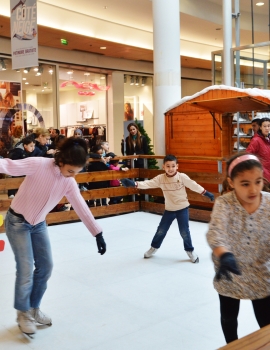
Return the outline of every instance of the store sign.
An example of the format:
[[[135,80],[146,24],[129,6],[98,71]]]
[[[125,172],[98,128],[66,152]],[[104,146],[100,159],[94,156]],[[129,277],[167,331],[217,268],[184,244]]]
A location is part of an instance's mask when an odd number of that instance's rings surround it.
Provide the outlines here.
[[[37,26],[37,0],[10,0],[10,7],[11,15],[10,13],[11,36],[12,62],[12,69],[17,69],[38,66],[38,49]]]

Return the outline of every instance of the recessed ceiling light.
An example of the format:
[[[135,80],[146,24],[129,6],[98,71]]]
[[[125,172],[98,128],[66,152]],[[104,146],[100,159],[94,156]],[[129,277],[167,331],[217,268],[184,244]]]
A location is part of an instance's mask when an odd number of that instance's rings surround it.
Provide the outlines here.
[[[100,49],[105,50],[106,48],[106,46],[101,46]]]
[[[26,85],[30,84],[28,83],[30,82],[25,82]]]
[[[72,71],[69,71],[66,73],[70,75],[73,74],[73,71],[71,70]]]
[[[89,76],[91,74],[89,72],[85,72],[84,74],[85,76]]]
[[[24,80],[26,80],[26,78],[21,78]]]
[[[101,76],[100,79],[105,79],[105,77],[103,76]]]
[[[256,6],[263,6],[264,4],[264,2],[260,2],[256,3]]]
[[[40,68],[36,67],[35,66],[34,71],[38,71],[38,69]]]

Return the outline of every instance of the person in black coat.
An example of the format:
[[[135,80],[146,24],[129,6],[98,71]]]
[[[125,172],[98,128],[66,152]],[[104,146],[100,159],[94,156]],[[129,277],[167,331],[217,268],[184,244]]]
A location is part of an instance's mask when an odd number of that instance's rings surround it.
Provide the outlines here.
[[[94,146],[93,150],[89,155],[90,158],[96,159],[100,159],[100,161],[93,161],[88,163],[88,172],[102,171],[109,170],[108,166],[106,164],[106,159],[102,157],[103,150],[101,146],[102,145],[98,145]],[[88,189],[98,189],[111,187],[109,185],[109,181],[99,181],[97,182],[89,182],[88,185]],[[100,206],[100,205],[104,206],[107,205],[107,200],[106,198],[96,199],[96,206]],[[90,200],[88,204],[89,206],[93,206],[94,202]]]
[[[148,145],[146,139],[140,132],[136,123],[132,123],[128,124],[127,129],[129,131],[129,135],[126,139],[126,155],[147,155],[149,151]],[[134,167],[137,168],[144,168],[144,159],[136,159],[138,160],[134,160]],[[130,160],[127,165],[130,167]]]
[[[41,152],[40,156],[52,158],[55,152],[55,149],[49,149],[47,145],[47,143],[50,139],[50,135],[48,130],[44,128],[36,128],[34,134],[35,139],[36,143],[36,148],[38,148]]]
[[[15,160],[23,159],[29,157],[40,156],[40,152],[39,150],[35,148],[35,141],[32,136],[28,136],[18,143],[17,143],[16,147],[9,151],[8,158]],[[15,195],[17,191],[17,189],[12,189],[8,190],[8,197],[12,199]]]

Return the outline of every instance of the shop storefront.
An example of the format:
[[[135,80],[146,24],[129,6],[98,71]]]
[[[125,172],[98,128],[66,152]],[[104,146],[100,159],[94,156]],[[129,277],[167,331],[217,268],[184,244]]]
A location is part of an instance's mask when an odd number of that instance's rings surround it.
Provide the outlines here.
[[[94,133],[97,142],[108,139],[112,145],[112,149],[117,149],[121,139],[125,132],[125,122],[137,119],[143,121],[144,125],[151,138],[153,131],[153,101],[152,76],[138,74],[134,75],[127,72],[116,72],[120,78],[116,85],[111,78],[115,71],[104,69],[68,64],[59,64],[40,61],[39,66],[17,70],[12,70],[11,58],[0,56],[0,105],[1,109],[0,122],[0,138],[4,138],[6,148],[10,146],[8,141],[15,124],[21,124],[25,133],[29,132],[39,126],[49,128],[53,127],[59,129],[65,136],[72,136],[76,128],[80,128],[85,138],[91,137]],[[121,125],[121,129],[114,132],[110,136],[108,130],[116,125]],[[115,104],[122,110],[121,114],[114,109]],[[7,105],[8,93],[12,100]],[[117,141],[113,136],[116,132]]]

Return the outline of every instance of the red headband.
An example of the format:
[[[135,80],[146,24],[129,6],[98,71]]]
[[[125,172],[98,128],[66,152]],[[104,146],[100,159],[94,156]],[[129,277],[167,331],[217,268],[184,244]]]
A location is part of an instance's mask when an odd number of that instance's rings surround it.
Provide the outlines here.
[[[235,166],[244,161],[249,160],[255,160],[259,162],[260,163],[259,159],[255,156],[253,155],[248,154],[240,156],[233,160],[228,169],[228,176],[231,177],[232,170],[233,170]]]

